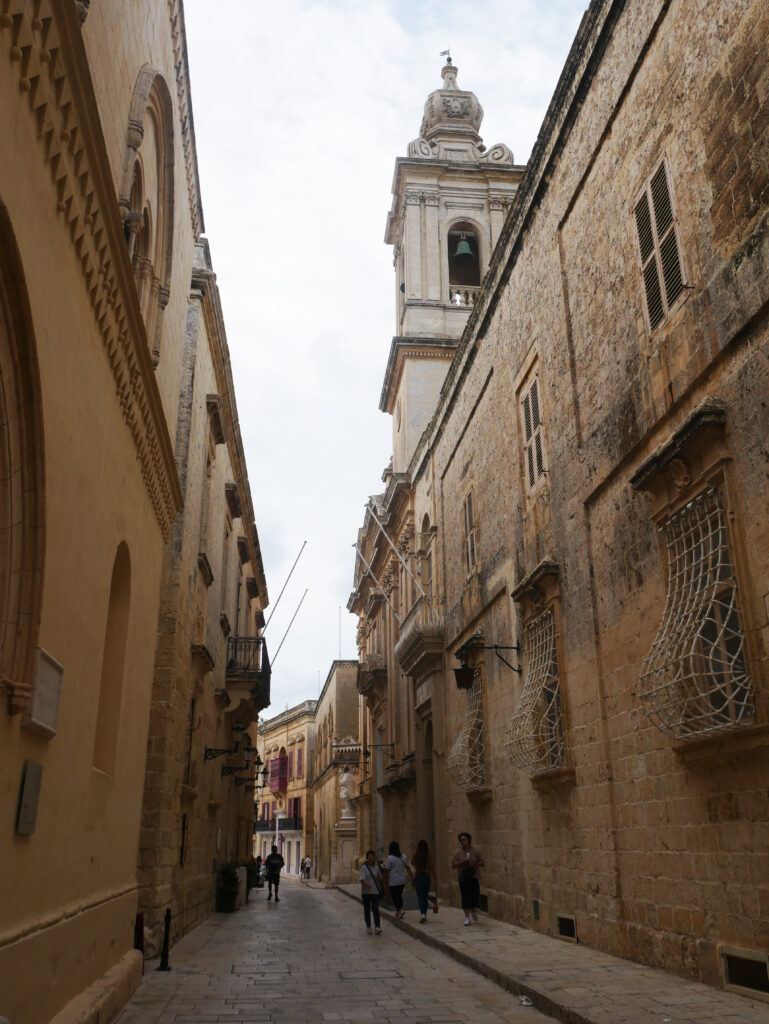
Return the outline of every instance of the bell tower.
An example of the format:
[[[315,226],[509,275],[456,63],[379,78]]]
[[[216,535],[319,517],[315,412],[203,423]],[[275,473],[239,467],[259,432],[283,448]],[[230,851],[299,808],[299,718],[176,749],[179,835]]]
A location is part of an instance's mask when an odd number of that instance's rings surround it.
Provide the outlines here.
[[[393,246],[396,290],[396,334],[393,339],[379,407],[393,416],[393,473],[405,472],[419,440],[434,411],[443,381],[480,287],[505,218],[525,168],[515,164],[511,150],[502,143],[487,150],[479,133],[484,111],[474,93],[459,89],[456,68],[449,57],[442,71],[442,86],[427,97],[419,137],[408,145],[406,157],[397,157],[392,189],[393,198],[384,241]]]

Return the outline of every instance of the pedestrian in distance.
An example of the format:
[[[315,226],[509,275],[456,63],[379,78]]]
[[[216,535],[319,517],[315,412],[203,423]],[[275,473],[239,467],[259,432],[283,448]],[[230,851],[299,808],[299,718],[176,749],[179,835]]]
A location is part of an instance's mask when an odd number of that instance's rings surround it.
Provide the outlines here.
[[[469,926],[472,920],[478,922],[477,910],[480,905],[480,889],[478,868],[484,865],[484,861],[479,851],[472,847],[472,836],[465,831],[458,834],[459,846],[452,857],[451,866],[458,871],[458,881],[461,897],[461,905],[465,915],[464,926]]]
[[[305,879],[309,880],[311,876],[312,861],[311,857],[307,855],[304,860],[303,867],[303,872]]]
[[[266,878],[268,885],[268,900],[272,900],[272,891],[274,886],[275,894],[275,902],[279,902],[279,894],[278,896],[280,877],[280,873],[285,863],[284,859],[278,852],[277,846],[273,844],[270,853],[265,859]]]
[[[383,865],[387,873],[390,895],[396,911],[395,917],[400,920],[404,915],[402,895],[408,877],[413,880],[413,874],[408,864],[407,856],[401,854],[398,842],[393,840],[389,846],[389,854]]]
[[[375,934],[381,934],[381,925],[379,907],[379,902],[383,894],[383,880],[381,868],[376,861],[376,856],[374,850],[367,850],[365,860],[360,870],[359,878],[361,882],[361,890],[365,923],[368,934],[372,934],[371,921],[373,915]]]
[[[437,906],[437,881],[433,863],[426,840],[420,840],[412,857],[413,875],[413,884],[417,895],[420,917],[420,923],[425,924],[428,907],[428,899],[431,883],[435,881],[436,891],[436,908]]]

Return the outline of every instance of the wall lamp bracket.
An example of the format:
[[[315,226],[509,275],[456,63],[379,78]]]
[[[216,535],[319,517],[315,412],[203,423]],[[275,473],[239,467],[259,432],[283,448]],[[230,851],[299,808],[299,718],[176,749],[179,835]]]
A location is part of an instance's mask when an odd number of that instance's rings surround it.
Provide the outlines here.
[[[363,747],[361,754],[362,760],[365,762],[369,760],[371,753],[370,748],[375,749],[388,749],[390,753],[390,759],[395,760],[395,745],[393,741],[392,743],[387,743],[379,744],[373,743]]]
[[[518,644],[510,646],[494,645],[486,645],[474,643],[464,645],[457,650],[455,656],[460,662],[459,667],[454,669],[456,685],[458,689],[472,689],[475,673],[475,669],[467,663],[468,650],[493,650],[496,656],[510,669],[518,674],[522,674],[522,668],[513,666],[499,651],[515,651],[519,656],[521,652],[521,646]]]
[[[212,760],[221,756],[230,755],[237,753],[239,748],[239,741],[236,740],[232,748],[210,748],[206,746],[204,749],[204,761]]]
[[[250,770],[250,766],[247,762],[241,765],[222,765],[221,774],[224,777],[233,775],[239,772]]]

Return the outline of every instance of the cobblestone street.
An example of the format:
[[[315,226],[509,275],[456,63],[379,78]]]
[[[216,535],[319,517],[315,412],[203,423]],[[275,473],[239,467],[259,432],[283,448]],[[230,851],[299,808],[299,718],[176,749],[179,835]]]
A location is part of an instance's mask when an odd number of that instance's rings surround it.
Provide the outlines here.
[[[265,890],[253,891],[250,903],[233,915],[215,915],[171,949],[171,972],[160,974],[150,962],[141,988],[119,1019],[119,1024],[209,1024],[237,1021],[241,1024],[312,1024],[333,1021],[450,1024],[544,1024],[549,1018],[436,949],[432,949],[385,921],[380,936],[366,934],[361,906],[340,892],[286,880],[281,886],[281,903],[267,902]]]

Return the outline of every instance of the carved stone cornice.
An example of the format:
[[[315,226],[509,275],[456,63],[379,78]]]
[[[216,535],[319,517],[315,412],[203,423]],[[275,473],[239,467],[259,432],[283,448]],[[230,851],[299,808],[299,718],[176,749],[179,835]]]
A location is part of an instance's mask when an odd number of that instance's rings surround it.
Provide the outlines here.
[[[28,105],[32,130],[38,140],[40,158],[50,172],[53,204],[71,241],[113,377],[118,401],[138,455],[143,480],[164,540],[183,501],[170,437],[154,375],[150,349],[139,304],[102,131],[100,114],[93,90],[76,7],[70,0],[6,0],[0,20],[0,47],[17,69],[20,93]]]
[[[387,685],[387,668],[383,655],[369,653],[362,656],[358,664],[357,683],[358,692],[366,697],[374,691],[381,701],[384,696]]]
[[[523,606],[523,619],[527,620],[533,617],[541,611],[547,603],[559,595],[560,591],[559,582],[559,576],[560,572],[558,564],[554,561],[546,559],[540,562],[533,571],[524,577],[511,593],[512,600]]]
[[[182,0],[168,0],[168,9],[170,21],[177,89],[177,98],[191,218],[195,240],[205,230],[203,216],[195,141],[194,122],[191,100],[190,79],[186,41],[186,33]]]

